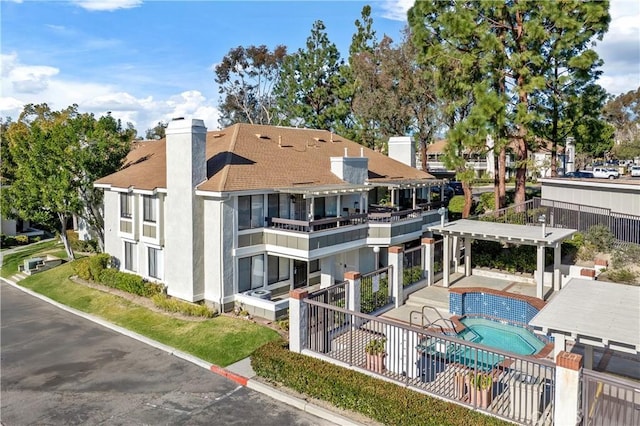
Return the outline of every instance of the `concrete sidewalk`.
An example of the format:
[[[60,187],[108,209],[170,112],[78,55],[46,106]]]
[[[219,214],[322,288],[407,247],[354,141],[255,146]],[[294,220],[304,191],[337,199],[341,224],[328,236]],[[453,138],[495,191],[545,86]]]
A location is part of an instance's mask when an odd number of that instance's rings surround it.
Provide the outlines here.
[[[223,376],[243,386],[266,395],[271,398],[301,410],[339,425],[352,426],[364,426],[365,424],[348,417],[338,411],[321,407],[304,399],[290,395],[260,381],[255,380],[256,375],[251,367],[250,358],[243,359],[225,368],[217,366],[191,355],[119,326],[115,325],[97,317],[64,305],[49,298],[19,285],[13,280],[0,277],[1,281],[21,291],[66,311],[141,342],[199,366],[212,372]],[[376,422],[365,422],[370,425]]]

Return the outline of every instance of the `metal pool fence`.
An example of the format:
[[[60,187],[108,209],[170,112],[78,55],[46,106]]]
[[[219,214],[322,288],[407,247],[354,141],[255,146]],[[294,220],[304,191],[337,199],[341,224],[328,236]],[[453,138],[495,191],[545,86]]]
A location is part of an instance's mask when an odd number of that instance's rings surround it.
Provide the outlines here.
[[[419,327],[411,326],[329,305],[305,298],[308,330],[305,349],[322,355],[338,363],[365,370],[408,387],[476,408],[502,418],[522,424],[553,424],[555,366],[552,362],[496,350],[449,336],[433,333]],[[376,352],[376,347],[385,349]]]
[[[366,274],[363,274],[360,279],[360,312],[368,314],[393,304],[392,291],[391,282],[390,284],[392,266],[388,266]]]
[[[610,425],[633,426],[640,424],[640,385],[636,382],[587,369],[582,369],[582,425],[587,426],[606,426]]]

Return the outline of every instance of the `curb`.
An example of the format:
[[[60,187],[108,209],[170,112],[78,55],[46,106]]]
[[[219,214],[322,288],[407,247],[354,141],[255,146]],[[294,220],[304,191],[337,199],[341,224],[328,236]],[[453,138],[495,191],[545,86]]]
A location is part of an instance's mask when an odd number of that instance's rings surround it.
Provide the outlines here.
[[[243,386],[247,386],[249,379],[245,377],[229,371],[224,368],[215,365],[211,365],[210,370],[212,372],[227,378]]]
[[[360,426],[360,424],[330,410],[323,408],[299,398],[291,396],[272,387],[240,375],[191,355],[132,331],[116,325],[97,317],[62,304],[24,287],[9,279],[0,277],[1,281],[23,292],[59,308],[60,309],[93,322],[113,331],[131,338],[180,358],[233,381],[243,386],[263,394],[300,410],[332,422],[338,425],[353,426]]]

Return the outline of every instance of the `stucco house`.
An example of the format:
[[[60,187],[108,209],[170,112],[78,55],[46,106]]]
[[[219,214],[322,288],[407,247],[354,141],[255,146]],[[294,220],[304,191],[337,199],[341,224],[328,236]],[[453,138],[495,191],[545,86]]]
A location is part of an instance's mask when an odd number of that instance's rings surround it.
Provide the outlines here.
[[[104,190],[105,250],[117,260],[119,268],[165,284],[169,295],[190,301],[205,301],[225,310],[231,309],[238,300],[256,299],[268,310],[286,309],[286,304],[274,307],[265,305],[272,294],[287,294],[290,289],[308,286],[329,286],[350,270],[371,271],[385,264],[388,246],[418,244],[430,225],[440,222],[439,203],[431,199],[433,186],[442,186],[442,182],[408,164],[415,152],[405,138],[394,138],[401,148],[392,151],[407,158],[392,159],[328,131],[258,125],[237,124],[223,130],[207,132],[202,119],[176,119],[168,125],[165,139],[141,144],[130,153],[122,170],[95,181],[95,186]]]

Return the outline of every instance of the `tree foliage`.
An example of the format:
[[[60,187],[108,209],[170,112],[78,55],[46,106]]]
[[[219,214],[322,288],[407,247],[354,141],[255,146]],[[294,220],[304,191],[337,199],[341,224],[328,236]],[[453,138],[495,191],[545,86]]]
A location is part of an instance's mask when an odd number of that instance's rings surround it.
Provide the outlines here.
[[[168,125],[168,122],[163,121],[159,121],[156,126],[150,129],[147,129],[145,133],[145,139],[150,140],[157,140],[165,138],[165,132]]]
[[[215,68],[216,82],[219,86],[219,92],[221,96],[219,105],[220,115],[219,123],[223,127],[236,123],[267,124],[273,124],[276,103],[273,90],[279,79],[282,65],[287,55],[287,50],[285,46],[277,45],[272,52],[264,45],[256,46],[252,45],[247,47],[239,46],[230,50]]]
[[[14,216],[49,225],[57,228],[69,257],[73,259],[73,253],[66,235],[67,222],[74,214],[85,218],[98,234],[102,235],[103,222],[93,219],[92,214],[99,214],[102,202],[101,193],[93,188],[93,181],[118,169],[129,148],[128,142],[136,135],[131,125],[123,131],[120,122],[108,116],[96,121],[91,114],[79,114],[76,104],[60,111],[52,111],[47,104],[25,106],[17,121],[10,123],[5,132],[7,150],[13,162],[10,172],[11,180],[6,182],[2,192],[2,204],[3,214]]]
[[[615,127],[615,141],[621,144],[636,144],[640,143],[640,86],[639,88],[617,96],[609,100],[604,107],[603,115],[606,121]]]
[[[558,70],[565,66],[576,66],[574,71],[589,68],[587,62],[598,60],[596,54],[587,48],[588,42],[604,33],[609,25],[608,2],[583,2],[576,0],[560,2],[496,1],[451,1],[417,2],[409,13],[409,19],[423,63],[433,63],[444,77],[454,67],[461,82],[458,86],[467,86],[467,92],[473,95],[473,103],[468,116],[451,129],[464,146],[478,146],[484,138],[482,133],[495,135],[499,149],[508,142],[514,149],[516,165],[516,203],[523,203],[525,199],[526,172],[529,152],[536,147],[532,127],[538,117],[535,111],[535,95],[545,90],[550,63],[559,58],[577,56],[576,62],[558,61]],[[548,36],[558,33],[558,27],[564,31],[556,37]]]
[[[278,120],[283,124],[318,129],[325,129],[340,132],[349,127],[350,106],[347,99],[349,92],[346,80],[340,71],[344,63],[335,44],[330,41],[325,30],[325,24],[321,21],[315,21],[312,27],[311,33],[306,42],[306,49],[301,48],[284,59],[279,78],[273,91],[277,99]]]

